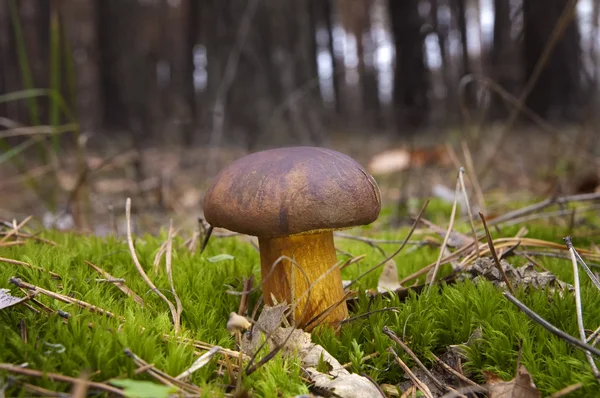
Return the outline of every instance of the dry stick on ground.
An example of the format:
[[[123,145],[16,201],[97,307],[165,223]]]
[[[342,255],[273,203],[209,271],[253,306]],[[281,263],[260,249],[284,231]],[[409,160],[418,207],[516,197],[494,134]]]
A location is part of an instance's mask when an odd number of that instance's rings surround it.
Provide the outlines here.
[[[7,233],[0,241],[0,243],[3,243],[7,241],[11,236],[19,234],[18,233],[20,228],[21,229],[30,219],[31,221],[32,216],[30,215],[17,225],[14,226],[12,230]]]
[[[582,311],[581,292],[578,268],[577,260],[573,246],[571,237],[567,235],[564,239],[569,249],[571,257],[573,268],[574,288],[575,292],[576,314],[580,338],[582,342],[586,343],[586,337],[583,319]],[[600,377],[600,374],[592,356],[588,351],[585,355],[596,378]]]
[[[144,368],[145,372],[149,374],[158,380],[162,383],[166,385],[172,386],[185,391],[192,394],[201,394],[202,390],[197,386],[185,382],[177,379],[158,369],[152,364],[149,364],[130,350],[129,348],[125,348],[124,351],[125,355],[131,358],[134,362],[138,368]]]
[[[178,321],[179,318],[177,314],[177,310],[171,301],[167,299],[164,295],[152,282],[147,275],[138,259],[136,254],[131,231],[131,199],[127,197],[126,204],[126,212],[127,234],[127,239],[131,255],[136,268],[150,289],[158,295],[162,300],[166,302],[171,312],[174,324],[175,332],[178,333],[180,329],[180,325]]]
[[[0,370],[4,370],[10,373],[12,373],[41,378],[46,378],[52,380],[74,384],[79,382],[78,379],[60,374],[52,373],[48,373],[36,370],[21,367],[16,365],[4,363],[0,363]],[[89,387],[91,388],[100,390],[115,394],[119,396],[125,396],[124,392],[117,388],[104,383],[92,382],[87,382]]]
[[[39,271],[48,273],[53,279],[62,279],[59,275],[53,272],[41,267],[34,266],[28,263],[22,261],[11,259],[0,257],[0,262],[2,262],[15,265],[19,265],[27,268],[34,269]]]
[[[172,221],[171,219],[167,241],[166,252],[165,265],[170,287],[176,303],[176,313],[174,316],[174,321],[177,325],[181,325],[181,315],[183,310],[181,301],[179,297],[176,292],[173,279],[172,272],[172,250],[173,234],[174,234]]]
[[[531,319],[539,324],[552,333],[566,341],[568,343],[585,351],[586,350],[597,356],[600,356],[600,350],[597,349],[573,337],[552,325],[508,292],[503,292],[504,296],[522,311]]]
[[[416,376],[405,363],[401,360],[391,346],[386,350],[391,353],[398,364],[399,364],[406,374],[424,395],[428,398],[433,398],[432,394],[428,387],[420,380]]]
[[[471,386],[478,386],[478,384],[468,378],[459,372],[457,371],[434,354],[430,352],[430,353],[436,361],[439,364],[446,370],[460,380]]]
[[[453,204],[449,223],[440,251],[439,255],[434,268],[433,272],[431,276],[430,285],[433,285],[438,272],[443,255],[447,246],[448,240],[452,231],[456,212],[460,182],[458,177],[457,177],[454,200]]]
[[[21,233],[17,233],[12,236],[14,236],[18,238],[31,239],[39,241],[44,243],[49,244],[52,246],[57,246],[56,242],[43,238],[39,237],[35,235]],[[0,236],[3,236],[9,233],[6,233],[2,232],[1,234],[0,232]]]
[[[443,383],[432,374],[425,366],[408,346],[401,340],[398,337],[393,331],[386,326],[383,326],[382,332],[401,347],[415,362],[425,373],[437,387],[444,391],[453,391],[453,389]]]
[[[399,249],[398,249],[388,257],[381,262],[375,266],[366,271],[351,282],[345,288],[348,289],[358,281],[362,278],[384,265],[390,260],[400,253],[401,251],[406,245],[416,228],[423,214],[427,208],[430,200],[427,200],[421,209],[414,222],[407,236],[403,242]]]
[[[139,304],[144,307],[144,302],[142,298],[138,295],[130,288],[126,286],[124,282],[115,282],[114,285],[120,289],[124,293],[135,300]],[[85,263],[92,268],[105,277],[111,280],[117,279],[110,274],[99,267],[90,262],[86,260]]]
[[[509,212],[503,215],[490,220],[489,225],[497,225],[538,211],[553,205],[561,205],[576,202],[585,202],[589,201],[600,200],[600,193],[587,193],[585,194],[570,195],[558,197],[550,197],[538,203],[519,209]]]
[[[548,397],[549,398],[560,398],[566,396],[579,389],[583,387],[583,383],[580,382],[566,387],[558,391],[557,391]]]
[[[73,304],[77,305],[82,308],[85,308],[93,312],[96,312],[102,315],[105,315],[112,318],[117,316],[110,312],[81,300],[76,299],[62,294],[53,292],[45,289],[38,286],[34,285],[24,282],[20,279],[15,277],[10,277],[9,282],[17,286],[34,292],[43,294],[49,297],[63,302],[69,304]],[[126,319],[118,315],[118,319],[124,320]]]
[[[512,285],[507,277],[505,272],[501,265],[499,260],[490,234],[487,226],[485,218],[481,212],[478,213],[483,223],[490,252],[494,260],[494,262],[500,273],[509,291],[514,295],[514,291]]]
[[[459,170],[459,178],[460,184],[464,197],[465,203],[467,210],[469,218],[471,230],[473,235],[473,240],[475,244],[475,248],[478,259],[480,256],[479,246],[476,244],[478,241],[477,233],[475,229],[472,212],[468,196],[465,185],[463,176],[464,172],[464,168],[461,167]]]

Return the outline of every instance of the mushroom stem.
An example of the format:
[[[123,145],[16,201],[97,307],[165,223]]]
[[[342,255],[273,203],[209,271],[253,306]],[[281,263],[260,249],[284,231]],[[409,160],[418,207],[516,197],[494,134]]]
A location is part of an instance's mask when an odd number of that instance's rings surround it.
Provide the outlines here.
[[[259,237],[259,243],[261,262],[261,271],[263,279],[271,273],[263,283],[263,295],[265,303],[273,305],[272,294],[279,303],[285,300],[289,304],[296,300],[297,304],[294,314],[296,327],[303,328],[308,321],[328,308],[341,300],[344,294],[340,268],[331,271],[311,288],[310,295],[304,295],[309,285],[326,273],[336,264],[337,260],[332,231],[321,232],[271,238]],[[346,303],[342,302],[323,319],[323,323],[330,324],[343,320],[348,316]],[[282,256],[295,260],[296,267],[287,259],[280,260],[272,271],[273,264]],[[293,292],[292,289],[292,269],[293,271]],[[305,306],[308,298],[308,307]]]

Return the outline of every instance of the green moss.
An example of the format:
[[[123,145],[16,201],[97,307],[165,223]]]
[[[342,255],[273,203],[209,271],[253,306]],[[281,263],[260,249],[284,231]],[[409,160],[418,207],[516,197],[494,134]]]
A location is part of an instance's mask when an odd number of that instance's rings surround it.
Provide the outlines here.
[[[66,322],[57,315],[36,314],[22,305],[0,311],[0,341],[4,341],[0,362],[17,364],[28,363],[29,367],[76,377],[84,370],[92,374],[93,381],[104,381],[112,377],[152,380],[147,374],[136,375],[133,363],[124,353],[125,348],[174,377],[189,367],[198,355],[189,345],[163,339],[163,334],[173,334],[170,313],[166,304],[150,291],[136,270],[124,239],[90,237],[46,231],[41,236],[57,241],[56,247],[31,241],[22,246],[1,249],[0,256],[21,260],[58,273],[63,280],[54,280],[46,273],[9,264],[0,263],[0,288],[9,288],[16,297],[22,294],[7,281],[13,276],[55,292],[73,296],[125,318],[124,322],[41,296],[37,298],[52,308],[68,312],[71,316]],[[399,307],[396,312],[380,312],[345,325],[339,336],[324,328],[313,337],[342,363],[351,363],[351,371],[367,373],[379,383],[396,383],[405,379],[403,373],[386,352],[387,347],[395,345],[381,331],[386,325],[408,344],[427,366],[433,363],[431,353],[439,355],[450,345],[464,344],[478,327],[483,336],[466,350],[469,360],[464,367],[476,381],[483,382],[482,370],[489,370],[506,379],[514,377],[519,349],[522,353],[521,360],[544,395],[579,381],[585,386],[572,396],[591,396],[598,388],[583,354],[530,320],[507,300],[492,284],[467,282],[437,286],[427,294],[411,294],[402,302],[396,297],[370,300],[362,293],[353,316],[386,307]],[[183,336],[234,349],[236,344],[225,328],[230,311],[237,311],[240,296],[228,295],[225,290],[241,290],[243,278],[254,273],[258,283],[260,272],[258,252],[248,243],[234,238],[213,238],[202,256],[188,252],[181,238],[174,240],[173,273],[176,290],[183,304],[182,329]],[[243,386],[258,396],[291,396],[307,392],[298,362],[278,356],[242,382]],[[549,321],[572,335],[577,336],[574,297],[543,291],[518,291],[517,297]],[[171,297],[163,262],[157,274],[153,268],[154,257],[167,235],[163,232],[157,237],[142,235],[136,239],[137,254],[148,275],[167,297]],[[379,250],[360,242],[337,238],[337,247],[354,255],[367,254],[364,260],[343,270],[343,279],[353,279],[382,260]],[[395,258],[401,278],[437,260],[438,247],[407,247]],[[226,369],[223,376],[217,376],[218,363],[213,362],[194,374],[190,380],[209,394],[222,395],[229,380]],[[598,293],[582,272],[584,318],[589,328],[600,324]],[[143,308],[111,284],[94,281],[101,276],[85,264],[86,259],[116,277],[125,279],[128,286],[141,296],[146,304]],[[567,231],[564,227],[530,223],[528,236],[561,243]],[[571,262],[560,259],[541,258],[540,262],[567,282],[572,283]],[[351,232],[381,239],[403,240],[409,228],[382,231],[376,226]],[[45,379],[29,381],[56,391],[69,391],[70,386]],[[362,291],[376,286],[379,270],[360,281],[356,287]],[[514,236],[519,225],[492,231],[494,236]],[[206,259],[224,253],[232,255],[234,259],[212,262]],[[20,340],[19,321],[27,325],[27,343]],[[575,236],[576,247],[588,247],[592,241]],[[381,244],[386,253],[392,253],[399,244]],[[412,360],[396,346],[395,351],[412,367]],[[251,295],[251,308],[257,302],[260,290]],[[516,266],[522,265],[524,260],[514,257],[509,260]],[[450,273],[450,266],[444,266],[439,276]],[[380,355],[363,360],[365,356],[376,352]],[[19,394],[14,387],[9,394]],[[581,236],[587,233],[583,226]]]

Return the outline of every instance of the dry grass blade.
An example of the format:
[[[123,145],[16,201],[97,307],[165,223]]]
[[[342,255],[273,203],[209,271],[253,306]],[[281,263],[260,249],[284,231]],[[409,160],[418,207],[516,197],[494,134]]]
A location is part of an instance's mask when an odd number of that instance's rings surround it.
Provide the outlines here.
[[[486,222],[485,218],[480,211],[479,215],[483,223],[486,235],[488,245],[496,266],[501,274],[504,281],[508,288],[510,292],[514,295],[514,291],[512,285],[509,280],[501,265],[494,247],[493,241],[489,232]]]
[[[477,233],[475,229],[472,212],[463,176],[464,172],[464,168],[460,168],[459,175],[459,179],[465,202],[465,206],[466,206],[473,238],[476,254],[478,258],[480,257],[479,246],[477,243],[478,242]],[[483,201],[480,205],[483,207]]]
[[[35,293],[40,293],[45,295],[51,298],[61,301],[68,304],[74,304],[82,308],[85,308],[89,310],[112,318],[117,316],[110,312],[81,300],[47,290],[38,286],[34,285],[24,282],[18,278],[12,277],[9,282],[21,288],[26,289]],[[126,319],[120,316],[118,318],[123,321]]]
[[[11,364],[5,363],[0,363],[0,370],[4,370],[11,373],[34,377],[45,378],[55,381],[65,382],[73,384],[78,383],[79,379],[60,374],[43,372],[41,371],[25,368]],[[92,382],[86,382],[90,388],[108,392],[120,396],[125,396],[122,390],[104,383]]]
[[[236,358],[240,355],[240,351],[232,350],[200,341],[182,337],[175,337],[166,334],[162,336],[164,340],[175,340],[182,343],[189,344],[196,348],[200,349],[204,351],[209,351],[217,347],[219,348],[221,354],[223,354],[226,356]],[[248,360],[251,358],[244,354],[244,360]]]
[[[176,303],[176,313],[174,316],[175,330],[177,333],[180,329],[181,321],[181,315],[183,310],[181,301],[179,297],[176,292],[173,279],[172,272],[172,249],[173,235],[174,233],[173,228],[172,221],[171,219],[167,242],[166,251],[165,265],[170,287]]]
[[[126,212],[127,234],[127,238],[128,244],[133,261],[136,268],[146,283],[154,293],[156,293],[162,300],[166,302],[171,312],[176,333],[178,333],[180,325],[177,321],[178,317],[177,310],[171,301],[169,301],[159,289],[154,285],[145,272],[137,256],[133,241],[131,229],[131,199],[127,197],[126,204]]]
[[[393,349],[390,347],[386,350],[393,355],[395,360],[401,367],[406,374],[421,391],[425,397],[429,398],[433,398],[432,394],[428,387],[420,380],[416,376],[405,363],[401,360]]]
[[[191,367],[183,372],[179,375],[174,378],[178,380],[184,379],[189,376],[196,371],[200,369],[210,362],[210,359],[220,352],[220,347],[216,346],[201,356],[193,363]]]
[[[581,291],[578,268],[577,259],[573,246],[571,237],[569,236],[564,239],[569,249],[571,257],[573,268],[574,287],[575,291],[576,314],[580,340],[585,343],[586,339],[585,329],[583,320],[581,296]],[[592,356],[590,352],[586,352],[585,354],[589,364],[594,374],[598,378],[600,374]]]
[[[121,291],[135,300],[136,302],[142,306],[144,306],[144,302],[142,298],[138,295],[130,288],[126,286],[124,282],[114,282],[114,285],[118,287]],[[110,274],[99,267],[90,262],[86,260],[85,263],[91,267],[106,278],[110,280],[115,280],[117,279]]]
[[[457,177],[456,185],[455,189],[455,193],[449,224],[441,247],[439,255],[434,267],[433,272],[430,279],[430,285],[433,285],[439,269],[441,261],[448,243],[448,240],[452,231],[455,217],[458,198],[459,187],[460,185],[459,178]]]
[[[2,262],[10,264],[17,265],[47,273],[54,279],[61,279],[61,277],[57,274],[51,271],[45,269],[45,268],[34,266],[28,263],[22,261],[16,260],[0,257],[0,262]]]

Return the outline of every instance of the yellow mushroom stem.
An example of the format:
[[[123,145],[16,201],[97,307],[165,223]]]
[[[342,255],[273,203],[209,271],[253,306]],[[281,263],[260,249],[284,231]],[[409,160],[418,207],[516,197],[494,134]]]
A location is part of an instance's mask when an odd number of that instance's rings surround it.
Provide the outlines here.
[[[334,245],[333,231],[319,232],[271,238],[259,238],[263,296],[266,304],[273,305],[272,295],[278,302],[296,303],[294,318],[296,327],[305,328],[307,322],[341,300],[344,294],[341,275],[339,267],[329,270],[338,262]],[[335,326],[337,322],[345,319],[348,315],[347,305],[344,301],[317,323],[323,323]],[[310,295],[306,294],[308,287],[328,271],[330,272],[310,288]],[[295,265],[288,259],[279,260],[283,256],[294,260]],[[304,330],[309,331],[316,325],[312,324]]]

